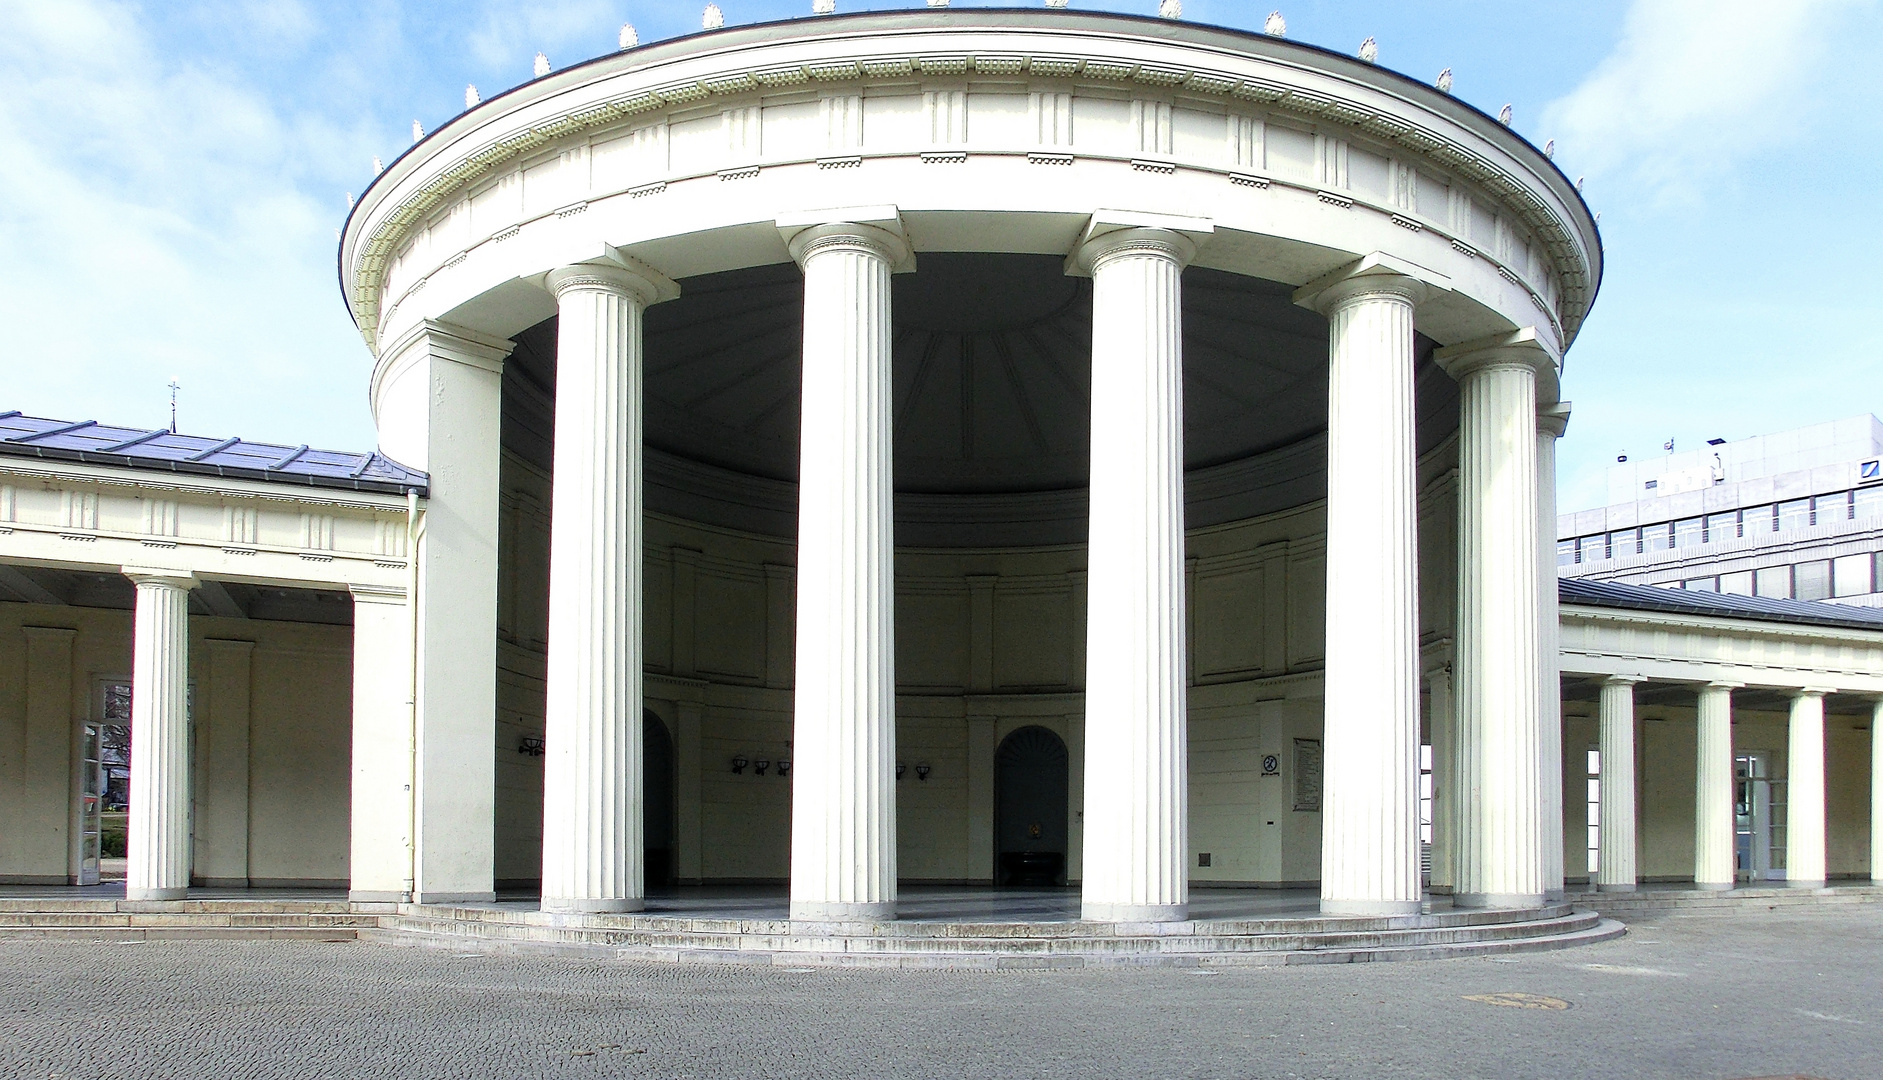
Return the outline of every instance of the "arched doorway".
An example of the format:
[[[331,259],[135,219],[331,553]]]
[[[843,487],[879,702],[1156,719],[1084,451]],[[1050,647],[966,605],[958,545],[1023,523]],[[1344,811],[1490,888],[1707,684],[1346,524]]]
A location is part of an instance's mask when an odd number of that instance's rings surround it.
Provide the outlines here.
[[[664,887],[673,884],[676,864],[675,851],[675,758],[673,741],[665,725],[654,712],[645,709],[643,720],[643,810],[645,881],[648,888]]]
[[[1025,726],[1004,738],[996,753],[996,884],[1053,886],[1065,883],[1069,835],[1068,821],[1069,759],[1066,744],[1057,734],[1041,726]]]

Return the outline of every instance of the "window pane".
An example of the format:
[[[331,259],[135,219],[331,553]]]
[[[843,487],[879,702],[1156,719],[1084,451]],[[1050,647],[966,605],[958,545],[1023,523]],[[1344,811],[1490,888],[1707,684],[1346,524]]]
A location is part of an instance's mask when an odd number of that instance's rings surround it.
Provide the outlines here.
[[[1787,566],[1762,568],[1756,571],[1755,587],[1757,596],[1764,597],[1791,598],[1791,568]]]
[[[1639,529],[1629,529],[1615,532],[1610,534],[1612,556],[1618,558],[1638,554],[1641,550],[1640,533]]]
[[[1797,564],[1794,568],[1794,598],[1802,600],[1821,600],[1831,596],[1830,565],[1829,560]]]
[[[1683,548],[1696,546],[1702,543],[1703,527],[1702,518],[1692,518],[1678,521],[1674,523],[1674,545],[1678,548]]]
[[[1776,507],[1771,505],[1744,509],[1741,513],[1742,525],[1741,536],[1752,536],[1776,531]]]
[[[1778,531],[1788,531],[1808,527],[1810,523],[1810,499],[1798,499],[1778,504]]]
[[[1851,517],[1850,502],[1851,492],[1841,492],[1814,497],[1813,524],[1824,524],[1847,520]]]
[[[1686,590],[1715,592],[1719,591],[1718,579],[1713,577],[1687,579],[1682,585]]]
[[[1671,550],[1671,524],[1660,524],[1642,528],[1643,541],[1643,551],[1648,552]]]
[[[1590,775],[1599,775],[1600,771],[1600,750],[1589,750],[1587,753],[1587,773]]]
[[[1608,538],[1607,534],[1581,538],[1578,542],[1578,562],[1586,563],[1603,560],[1610,557],[1608,550]]]
[[[1735,511],[1726,513],[1708,515],[1706,519],[1707,541],[1715,543],[1736,538],[1740,535],[1739,528],[1739,513]]]
[[[1852,504],[1852,516],[1858,519],[1868,519],[1883,518],[1883,485],[1859,489],[1853,493]]]
[[[1848,596],[1865,595],[1873,591],[1872,572],[1874,558],[1872,552],[1855,555],[1845,556],[1833,560],[1833,579],[1834,595],[1841,597]]]
[[[1754,594],[1753,572],[1747,571],[1721,575],[1719,579],[1719,592],[1727,594],[1749,596]]]
[[[1578,561],[1576,557],[1576,542],[1572,540],[1559,540],[1557,544],[1557,564],[1561,566],[1572,565]]]

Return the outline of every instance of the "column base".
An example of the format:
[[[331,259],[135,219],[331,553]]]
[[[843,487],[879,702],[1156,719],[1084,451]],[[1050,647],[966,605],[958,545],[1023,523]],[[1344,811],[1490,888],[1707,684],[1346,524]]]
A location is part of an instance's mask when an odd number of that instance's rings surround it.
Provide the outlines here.
[[[1421,914],[1423,907],[1422,902],[1417,900],[1400,901],[1339,900],[1324,898],[1320,902],[1320,910],[1323,915],[1354,916],[1392,916]]]
[[[401,891],[375,890],[351,890],[348,894],[348,902],[353,903],[409,903],[412,899],[411,894]]]
[[[495,901],[495,891],[484,892],[415,892],[411,899],[411,903],[428,905],[490,903]]]
[[[126,901],[164,901],[181,900],[187,898],[187,888],[182,887],[162,888],[126,887]]]
[[[1545,906],[1545,895],[1541,892],[1520,894],[1486,893],[1458,893],[1453,896],[1454,907],[1463,908],[1496,909],[1533,909]]]
[[[792,900],[790,907],[790,920],[794,923],[863,923],[893,921],[897,918],[895,901],[863,902],[814,902]]]
[[[542,897],[539,908],[543,913],[564,914],[598,914],[637,913],[645,910],[645,898],[609,898],[603,899]]]
[[[1619,882],[1615,883],[1597,883],[1595,891],[1602,893],[1632,893],[1637,891],[1638,885],[1633,882]]]
[[[1081,920],[1089,922],[1129,923],[1179,922],[1187,919],[1187,903],[1142,905],[1103,903],[1087,901],[1082,903]]]
[[[1695,882],[1694,887],[1696,890],[1707,891],[1729,891],[1736,887],[1734,882]]]
[[[1785,883],[1785,887],[1797,889],[1823,889],[1827,887],[1827,880],[1801,880],[1793,881],[1788,879]]]

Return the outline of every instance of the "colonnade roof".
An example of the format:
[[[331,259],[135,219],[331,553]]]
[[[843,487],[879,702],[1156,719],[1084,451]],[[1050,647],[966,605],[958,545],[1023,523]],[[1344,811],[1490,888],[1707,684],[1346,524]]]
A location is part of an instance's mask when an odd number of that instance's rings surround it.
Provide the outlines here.
[[[1646,611],[1867,630],[1883,631],[1883,610],[1851,606],[1767,597],[1746,596],[1573,578],[1559,580],[1559,597],[1561,604],[1617,608]]]
[[[105,424],[92,420],[76,422],[29,416],[16,410],[0,412],[0,454],[311,486],[397,494],[428,492],[428,476],[374,452],[360,453],[247,441],[237,437],[221,438],[187,435],[164,429],[146,429]]]

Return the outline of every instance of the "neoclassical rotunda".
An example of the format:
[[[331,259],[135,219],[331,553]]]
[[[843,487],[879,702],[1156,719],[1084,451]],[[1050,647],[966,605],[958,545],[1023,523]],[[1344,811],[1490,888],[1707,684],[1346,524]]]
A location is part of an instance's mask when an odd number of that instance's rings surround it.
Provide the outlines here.
[[[354,897],[488,898],[499,883],[537,879],[550,912],[639,911],[649,881],[788,881],[794,921],[893,918],[899,881],[984,881],[1029,872],[1079,884],[1089,921],[1182,920],[1190,882],[1319,883],[1325,912],[1414,913],[1422,902],[1421,744],[1440,788],[1432,876],[1466,906],[1538,906],[1564,882],[1553,564],[1553,445],[1567,418],[1558,376],[1602,274],[1591,214],[1546,156],[1496,120],[1440,91],[1365,62],[1284,40],[1180,23],[1052,11],[899,11],[733,28],[628,50],[544,76],[464,112],[391,164],[358,202],[340,245],[340,282],[375,365],[371,396],[384,456],[430,475],[409,638],[393,621],[376,653],[413,697],[387,690],[382,747],[355,745],[355,773],[384,768],[384,814],[353,812]],[[1002,744],[1022,731],[1066,764],[996,766]],[[1047,821],[1009,820],[1028,789]]]

